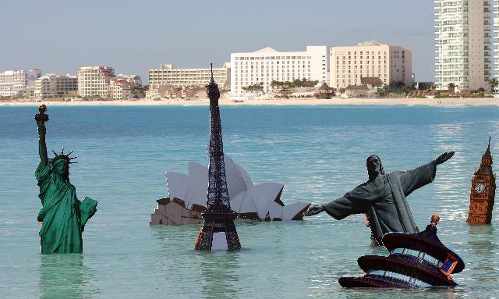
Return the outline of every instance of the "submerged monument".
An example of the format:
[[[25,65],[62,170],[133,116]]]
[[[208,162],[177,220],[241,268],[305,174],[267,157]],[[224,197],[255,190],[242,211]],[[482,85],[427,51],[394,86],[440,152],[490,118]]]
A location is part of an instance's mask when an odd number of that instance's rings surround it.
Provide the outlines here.
[[[195,245],[195,250],[237,250],[241,248],[239,239],[234,222],[237,214],[231,210],[230,202],[225,173],[225,163],[223,150],[222,131],[220,113],[218,102],[220,95],[218,87],[214,80],[212,70],[210,83],[207,87],[207,91],[210,102],[210,122],[211,128],[210,132],[209,155],[208,187],[207,198],[207,207],[206,211],[202,213],[203,220],[203,225],[198,235]]]
[[[187,207],[186,202],[182,200],[175,197],[165,197],[157,200],[157,205],[152,214],[150,220],[149,225],[172,225],[195,224],[202,224],[202,218],[201,214],[207,209],[204,206],[193,204],[189,207]]]
[[[315,215],[325,211],[332,217],[339,220],[354,214],[366,214],[372,234],[373,242],[377,245],[383,245],[383,236],[387,233],[394,232],[415,233],[419,232],[411,210],[406,198],[414,191],[432,182],[436,174],[437,166],[452,158],[455,152],[445,152],[429,163],[409,171],[395,171],[386,175],[379,156],[373,155],[367,158],[366,163],[369,180],[341,197],[326,204],[311,206],[305,214],[307,216]]]
[[[479,169],[474,174],[472,180],[470,196],[469,214],[467,219],[467,223],[472,224],[490,224],[491,222],[494,203],[496,186],[495,177],[492,168],[493,161],[490,149],[490,144],[491,140],[489,137],[489,143],[487,149],[483,155]]]
[[[432,215],[431,223],[424,231],[415,234],[393,233],[386,234],[383,238],[383,244],[390,252],[389,256],[366,255],[359,258],[357,263],[366,274],[361,277],[340,277],[339,282],[342,287],[365,287],[388,288],[410,288],[440,286],[452,287],[457,285],[453,279],[452,274],[461,272],[466,267],[461,258],[455,253],[442,244],[437,235],[437,226],[439,219],[438,215]]]
[[[276,182],[253,183],[251,178],[245,169],[224,154],[227,186],[232,210],[237,213],[238,219],[265,221],[279,221],[302,220],[304,213],[310,204],[308,202],[296,201],[290,204],[284,203],[282,197],[284,185]],[[166,171],[166,180],[169,196],[157,201],[157,207],[151,215],[150,225],[165,224],[192,224],[201,222],[201,214],[206,208],[206,187],[208,183],[208,167],[195,162],[189,162],[187,174],[170,171]]]
[[[63,149],[61,153],[54,153],[55,157],[49,160],[48,156],[46,142],[46,128],[45,124],[49,119],[45,113],[47,109],[45,105],[39,106],[39,113],[34,116],[38,127],[39,139],[39,150],[40,162],[36,170],[35,174],[40,190],[39,197],[41,201],[42,207],[37,217],[42,226],[39,233],[41,240],[41,254],[62,253],[81,253],[83,249],[83,244],[82,235],[86,222],[93,216],[96,211],[97,201],[87,197],[81,202],[77,199],[75,187],[69,182],[69,166],[76,157],[71,157],[72,152],[65,154]]]

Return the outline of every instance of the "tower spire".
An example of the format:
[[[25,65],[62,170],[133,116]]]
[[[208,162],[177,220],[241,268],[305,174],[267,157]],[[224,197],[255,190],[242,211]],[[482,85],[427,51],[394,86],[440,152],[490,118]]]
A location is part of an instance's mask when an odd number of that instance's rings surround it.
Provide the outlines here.
[[[213,63],[210,63],[210,70],[211,76],[210,83],[214,82],[213,67]]]
[[[487,148],[485,152],[482,157],[482,160],[481,165],[479,171],[481,171],[482,172],[487,170],[488,172],[488,168],[493,164],[493,160],[491,152],[491,138],[489,135],[489,140]],[[491,168],[490,171],[492,171]]]

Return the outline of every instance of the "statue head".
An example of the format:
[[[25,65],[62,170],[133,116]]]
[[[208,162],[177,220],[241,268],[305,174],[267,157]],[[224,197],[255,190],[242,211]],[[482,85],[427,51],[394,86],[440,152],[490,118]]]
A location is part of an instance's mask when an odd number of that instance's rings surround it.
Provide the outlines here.
[[[437,226],[440,220],[440,216],[437,214],[432,214],[431,216],[430,223],[431,225],[436,226]]]
[[[72,161],[78,157],[71,157],[72,152],[71,152],[67,154],[64,153],[64,149],[62,149],[61,153],[57,154],[59,153],[54,152],[54,157],[52,161],[53,169],[53,171],[62,176],[65,180],[69,180],[69,170],[70,164],[77,163]]]
[[[385,174],[384,169],[382,165],[381,159],[376,155],[372,155],[368,157],[366,161],[366,165],[369,177],[369,181],[374,179],[379,175],[383,175]]]

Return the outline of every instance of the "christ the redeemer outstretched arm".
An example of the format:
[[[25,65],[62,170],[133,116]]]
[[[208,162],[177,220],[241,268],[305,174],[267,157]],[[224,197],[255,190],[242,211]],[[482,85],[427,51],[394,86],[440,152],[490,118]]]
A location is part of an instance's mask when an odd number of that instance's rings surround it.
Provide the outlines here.
[[[371,204],[379,198],[378,192],[374,192],[369,188],[367,183],[360,185],[351,191],[347,193],[343,196],[323,205],[324,210],[332,217],[337,220],[341,220],[350,215],[357,214],[361,214],[366,213]]]
[[[332,217],[338,220],[340,220],[350,215],[366,213],[370,205],[375,201],[380,198],[379,194],[376,190],[372,190],[368,184],[365,182],[343,196],[332,201],[326,204],[313,206],[306,212],[306,216],[311,216],[319,213],[325,211]]]
[[[399,176],[401,185],[405,196],[407,196],[415,190],[428,184],[432,182],[435,178],[437,165],[441,164],[452,158],[455,152],[446,152],[441,155],[436,159],[429,163],[412,170],[397,173],[399,174]]]

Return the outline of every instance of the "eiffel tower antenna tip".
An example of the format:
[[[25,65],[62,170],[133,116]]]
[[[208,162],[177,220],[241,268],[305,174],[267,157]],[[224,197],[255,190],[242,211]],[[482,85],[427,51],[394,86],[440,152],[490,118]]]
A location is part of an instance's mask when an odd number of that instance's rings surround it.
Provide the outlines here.
[[[210,83],[214,83],[214,79],[213,68],[213,63],[210,63]]]

